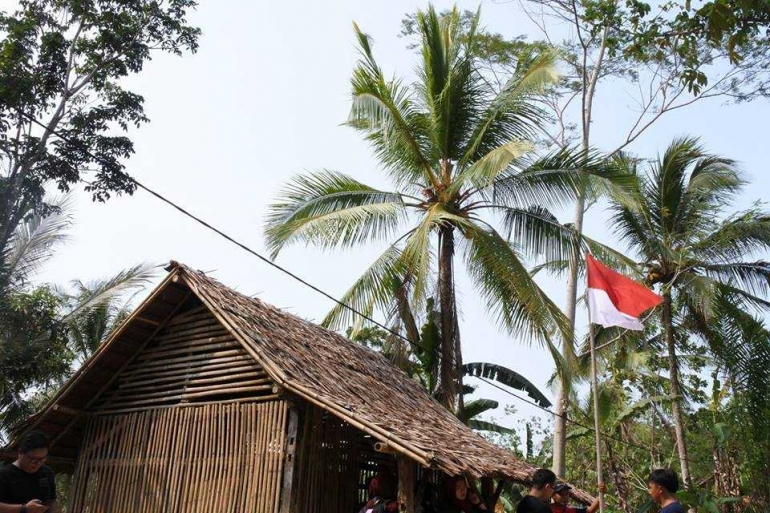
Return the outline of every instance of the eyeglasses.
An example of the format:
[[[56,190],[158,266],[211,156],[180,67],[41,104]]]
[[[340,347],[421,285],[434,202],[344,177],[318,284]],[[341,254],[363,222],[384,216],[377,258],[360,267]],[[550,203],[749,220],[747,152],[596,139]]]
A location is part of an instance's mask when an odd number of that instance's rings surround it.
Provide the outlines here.
[[[28,454],[24,454],[24,457],[30,462],[34,464],[40,464],[44,463],[47,459],[47,455],[42,457],[37,458],[29,456]]]

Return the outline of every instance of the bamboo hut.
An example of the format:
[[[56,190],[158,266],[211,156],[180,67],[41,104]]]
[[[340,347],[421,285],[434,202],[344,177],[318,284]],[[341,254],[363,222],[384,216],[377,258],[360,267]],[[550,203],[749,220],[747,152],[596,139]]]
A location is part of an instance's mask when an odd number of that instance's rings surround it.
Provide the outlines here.
[[[422,390],[420,386],[380,355],[330,331],[230,289],[204,274],[172,261],[168,275],[42,410],[29,419],[20,434],[32,429],[41,429],[51,436],[50,465],[72,473],[68,512],[190,512],[353,513],[366,498],[366,480],[384,467],[398,474],[400,496],[412,512],[417,479],[461,474],[526,482],[535,468],[472,432]],[[586,493],[575,491],[578,501],[591,500]]]

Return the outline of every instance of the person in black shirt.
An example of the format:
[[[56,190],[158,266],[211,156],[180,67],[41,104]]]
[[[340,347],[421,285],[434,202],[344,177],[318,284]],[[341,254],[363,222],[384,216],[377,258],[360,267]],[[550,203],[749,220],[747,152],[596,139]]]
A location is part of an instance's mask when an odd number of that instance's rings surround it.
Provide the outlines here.
[[[41,513],[57,511],[55,503],[56,499],[55,479],[52,469],[44,465],[48,455],[49,444],[47,436],[39,431],[31,431],[24,436],[19,446],[17,459],[12,464],[0,466],[0,513]]]
[[[549,503],[554,492],[554,488],[556,483],[556,476],[550,469],[539,469],[533,474],[532,481],[532,485],[528,495],[523,498],[517,506],[516,513],[551,513]]]
[[[676,494],[679,487],[678,477],[672,469],[665,468],[653,470],[648,479],[648,490],[653,501],[661,507],[660,513],[685,513],[685,509],[677,499]]]

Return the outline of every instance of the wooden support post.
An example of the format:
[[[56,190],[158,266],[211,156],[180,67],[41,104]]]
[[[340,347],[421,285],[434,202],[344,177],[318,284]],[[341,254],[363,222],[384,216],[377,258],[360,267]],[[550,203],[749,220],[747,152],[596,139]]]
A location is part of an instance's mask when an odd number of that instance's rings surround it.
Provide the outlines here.
[[[396,457],[397,462],[398,480],[398,500],[402,505],[401,511],[407,513],[416,513],[415,494],[415,483],[416,473],[415,462],[403,455],[399,454]]]
[[[489,501],[488,508],[494,511],[501,495],[504,487],[506,483],[506,478],[501,478],[498,483],[490,500]]]
[[[283,470],[283,478],[280,497],[280,513],[292,513],[293,492],[296,484],[295,474],[297,439],[298,435],[299,415],[298,409],[294,406],[291,406],[288,413],[288,417],[285,456]]]

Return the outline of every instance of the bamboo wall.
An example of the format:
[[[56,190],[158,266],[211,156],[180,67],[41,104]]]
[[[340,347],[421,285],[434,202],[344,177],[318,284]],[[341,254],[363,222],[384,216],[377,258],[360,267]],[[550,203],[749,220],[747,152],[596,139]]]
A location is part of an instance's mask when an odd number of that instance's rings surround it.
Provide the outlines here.
[[[366,483],[380,470],[387,469],[395,474],[395,460],[393,455],[376,452],[373,447],[374,440],[352,426],[319,408],[309,405],[305,412],[297,451],[298,455],[296,472],[298,476],[292,498],[292,513],[338,513],[356,512],[367,499]]]
[[[120,374],[111,388],[95,401],[90,410],[101,414],[110,413],[124,413],[174,405],[181,403],[248,400],[272,395],[273,384],[265,372],[232,336],[205,307],[199,306],[176,316],[169,321],[125,369]]]
[[[287,407],[285,401],[271,401],[262,403],[214,404],[133,412],[128,414],[91,417],[75,472],[69,512],[149,513],[166,512],[243,512],[275,513],[278,508],[284,454]]]

